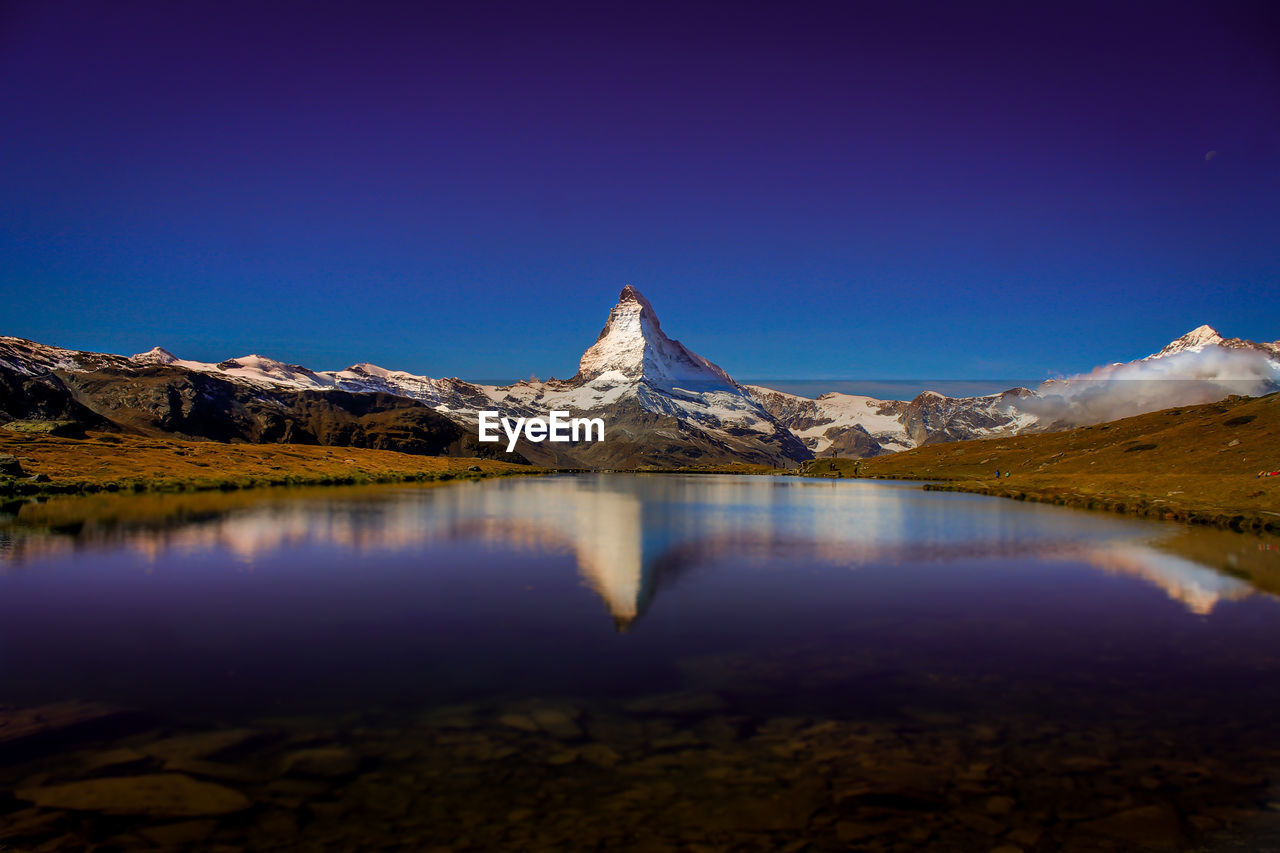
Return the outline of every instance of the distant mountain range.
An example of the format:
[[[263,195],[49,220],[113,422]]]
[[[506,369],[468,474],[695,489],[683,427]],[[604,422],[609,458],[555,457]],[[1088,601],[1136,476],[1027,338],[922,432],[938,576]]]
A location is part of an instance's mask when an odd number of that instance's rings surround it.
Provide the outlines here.
[[[183,360],[159,347],[131,357],[68,350],[13,337],[0,337],[0,419],[72,419],[87,427],[220,440],[364,446],[418,453],[509,457],[500,446],[476,441],[478,411],[495,410],[510,416],[542,416],[555,409],[606,420],[605,442],[565,444],[520,442],[516,451],[530,462],[554,466],[603,468],[741,462],[791,465],[818,455],[873,456],[926,444],[1058,428],[1172,406],[1208,402],[1234,393],[1259,394],[1280,388],[1280,345],[1224,338],[1207,326],[1199,327],[1143,360],[1100,367],[1091,374],[979,397],[949,397],[929,390],[906,402],[831,392],[812,399],[734,381],[724,370],[666,335],[651,304],[634,287],[626,286],[596,341],[586,350],[573,377],[500,386],[426,377],[361,363],[339,371],[317,371],[255,355],[211,363]]]

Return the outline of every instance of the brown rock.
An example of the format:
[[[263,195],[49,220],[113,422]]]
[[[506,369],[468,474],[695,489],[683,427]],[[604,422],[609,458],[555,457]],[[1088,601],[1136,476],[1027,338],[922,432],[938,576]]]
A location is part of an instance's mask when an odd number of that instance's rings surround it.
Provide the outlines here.
[[[1198,832],[1209,832],[1220,828],[1221,824],[1213,818],[1206,815],[1193,815],[1188,818],[1188,823]]]
[[[81,767],[84,771],[92,771],[107,767],[119,766],[147,760],[148,756],[136,750],[125,748],[119,748],[88,754],[82,762]]]
[[[1011,842],[1028,847],[1032,847],[1036,845],[1043,834],[1042,830],[1034,827],[1020,827],[1008,833],[1006,837]]]
[[[1004,825],[984,815],[970,812],[959,812],[955,816],[958,821],[971,829],[985,834],[994,836],[1002,834],[1007,829]]]
[[[683,730],[671,735],[654,739],[650,744],[650,748],[657,751],[678,749],[700,745],[700,740],[692,731]]]
[[[554,766],[569,764],[577,761],[580,756],[580,752],[577,748],[554,753],[547,758],[547,763]]]
[[[33,853],[60,853],[60,851],[79,848],[83,848],[83,839],[79,838],[73,834],[69,833],[45,842],[37,847],[31,849]]]
[[[236,729],[224,729],[170,737],[139,747],[140,751],[147,755],[165,760],[204,758],[242,744],[259,736],[259,732],[253,729],[240,728]]]
[[[499,717],[497,721],[501,725],[527,732],[535,732],[539,730],[538,724],[529,715],[521,713],[508,713]]]
[[[343,747],[332,746],[311,748],[296,751],[285,756],[281,763],[282,773],[327,777],[342,776],[354,772],[359,764],[359,757],[352,751]]]
[[[986,801],[986,810],[989,814],[996,815],[1004,815],[1010,813],[1016,807],[1016,802],[1013,797],[1003,796],[993,796]]]
[[[50,825],[65,816],[62,812],[50,811],[35,808],[31,808],[8,814],[0,818],[0,839],[15,838],[44,833]],[[0,844],[0,851],[5,848]]]
[[[583,760],[600,767],[609,768],[615,766],[620,759],[619,754],[606,744],[598,743],[591,743],[581,748],[579,752]]]
[[[554,737],[564,740],[573,740],[583,737],[582,730],[567,712],[558,708],[544,708],[531,711],[529,717],[536,723],[539,728]]]
[[[838,839],[844,843],[852,843],[883,834],[896,828],[899,824],[895,822],[860,822],[841,820],[836,823],[836,830]]]
[[[273,809],[262,814],[257,820],[251,830],[253,837],[260,840],[259,847],[265,847],[273,843],[278,843],[292,840],[298,835],[299,829],[297,818],[292,812],[281,809]]]
[[[233,783],[253,783],[266,781],[269,776],[244,766],[198,759],[176,759],[165,762],[164,769],[167,771]]]
[[[672,808],[675,815],[681,807],[691,812],[686,823],[697,828],[720,832],[766,832],[797,831],[805,828],[814,814],[823,804],[824,792],[815,786],[785,789],[729,801],[713,807],[704,814],[705,805],[683,802]]]
[[[1177,815],[1170,806],[1162,805],[1152,805],[1127,810],[1102,818],[1082,823],[1077,828],[1085,833],[1119,840],[1134,849],[1157,850],[1176,850],[1183,840]]]
[[[126,815],[135,814],[158,816],[201,816],[227,814],[249,808],[250,801],[237,791],[217,784],[199,781],[180,774],[162,773],[86,780],[38,788],[17,790],[16,797],[45,807]]]

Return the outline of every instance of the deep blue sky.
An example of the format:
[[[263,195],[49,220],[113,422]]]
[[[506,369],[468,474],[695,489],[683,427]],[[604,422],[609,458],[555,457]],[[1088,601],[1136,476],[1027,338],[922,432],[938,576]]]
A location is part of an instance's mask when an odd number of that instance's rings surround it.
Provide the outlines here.
[[[323,369],[367,361],[428,374],[484,378],[571,375],[625,282],[637,285],[653,302],[668,332],[739,377],[1039,377],[1147,354],[1201,322],[1250,339],[1280,339],[1280,18],[1273,3],[1042,3],[558,3],[74,2],[8,0],[0,15],[0,332],[78,348],[130,353],[160,344],[185,357],[216,360],[253,351]]]

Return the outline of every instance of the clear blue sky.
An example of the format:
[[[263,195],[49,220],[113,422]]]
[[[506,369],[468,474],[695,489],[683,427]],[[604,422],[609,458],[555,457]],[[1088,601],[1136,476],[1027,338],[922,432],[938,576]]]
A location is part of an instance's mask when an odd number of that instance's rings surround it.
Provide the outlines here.
[[[493,379],[572,374],[624,283],[635,283],[653,302],[668,332],[739,377],[1039,377],[1144,355],[1201,322],[1249,339],[1280,339],[1280,28],[1275,3],[591,3],[75,2],[11,0],[0,11],[0,332],[78,348],[130,353],[161,344],[182,356],[212,361],[253,351],[323,369],[364,361],[430,374]]]

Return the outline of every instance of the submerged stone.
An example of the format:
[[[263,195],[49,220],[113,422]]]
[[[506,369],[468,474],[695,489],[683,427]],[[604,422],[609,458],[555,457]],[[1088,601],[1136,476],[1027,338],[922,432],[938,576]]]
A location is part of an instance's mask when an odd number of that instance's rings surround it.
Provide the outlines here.
[[[583,734],[582,730],[564,710],[554,708],[532,710],[529,715],[539,728],[554,737],[564,740],[571,740],[581,738]]]
[[[1176,850],[1183,840],[1177,814],[1170,806],[1152,805],[1127,810],[1102,818],[1079,824],[1078,828],[1083,832],[1115,839],[1131,846],[1131,849],[1158,850]]]
[[[359,758],[354,752],[343,747],[317,747],[298,751],[288,754],[282,761],[283,773],[316,776],[341,776],[354,772],[359,764]]]
[[[178,735],[150,743],[138,748],[147,755],[166,760],[175,760],[204,758],[245,743],[261,735],[257,730],[245,728],[215,730],[191,734]]]
[[[0,817],[0,839],[16,838],[40,833],[46,831],[48,827],[64,817],[64,813],[34,808],[17,811]],[[0,845],[0,850],[6,849]]]
[[[1012,797],[1004,796],[993,796],[986,801],[986,811],[991,814],[996,815],[1004,815],[1010,813],[1016,807],[1016,802]]]
[[[119,748],[93,753],[86,755],[81,765],[82,769],[86,771],[91,771],[103,768],[124,765],[148,760],[148,756],[136,750],[128,748]]]
[[[16,791],[16,797],[44,807],[125,815],[178,816],[198,816],[228,814],[248,808],[251,802],[240,792],[214,783],[199,781],[180,774],[163,773],[86,780]]]
[[[535,732],[539,731],[538,723],[533,720],[529,715],[521,713],[507,713],[498,717],[497,722],[501,725],[523,731],[530,732]]]

